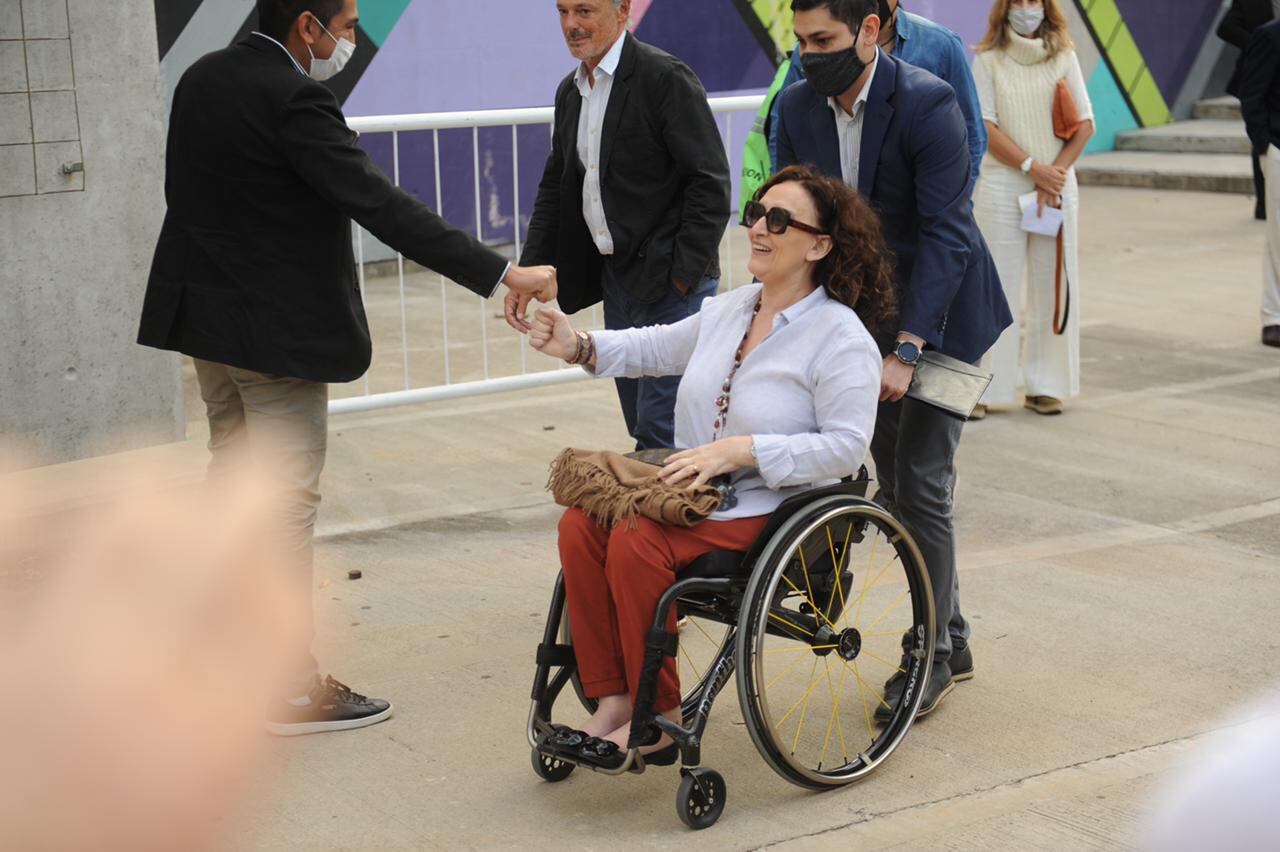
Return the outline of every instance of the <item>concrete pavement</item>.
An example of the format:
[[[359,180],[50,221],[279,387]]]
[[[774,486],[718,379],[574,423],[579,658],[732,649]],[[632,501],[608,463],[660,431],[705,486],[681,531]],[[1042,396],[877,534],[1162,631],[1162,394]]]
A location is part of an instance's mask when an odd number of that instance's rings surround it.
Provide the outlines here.
[[[728,781],[728,809],[717,827],[694,837],[673,813],[677,773],[659,768],[636,778],[610,779],[581,772],[559,785],[544,784],[532,774],[523,737],[533,658],[556,568],[555,508],[543,489],[548,461],[564,446],[622,447],[625,437],[610,385],[595,383],[334,419],[315,591],[322,665],[358,689],[396,702],[396,718],[369,730],[282,742],[280,775],[239,832],[242,848],[268,850],[560,848],[751,849],[1131,849],[1153,792],[1229,716],[1280,682],[1273,607],[1280,594],[1280,352],[1258,344],[1258,287],[1262,229],[1239,196],[1093,188],[1082,189],[1085,395],[1057,419],[1020,409],[966,427],[957,497],[963,600],[974,625],[975,681],[959,685],[937,713],[917,725],[891,760],[865,783],[818,796],[791,786],[769,771],[747,737],[732,688],[717,702],[703,758]],[[24,474],[33,490],[54,496],[65,468]],[[203,453],[196,442],[170,450],[174,469],[196,468]]]

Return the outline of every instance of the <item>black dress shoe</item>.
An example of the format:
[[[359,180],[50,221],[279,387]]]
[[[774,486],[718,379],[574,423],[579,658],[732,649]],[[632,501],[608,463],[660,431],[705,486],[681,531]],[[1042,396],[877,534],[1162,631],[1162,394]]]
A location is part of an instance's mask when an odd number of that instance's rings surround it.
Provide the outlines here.
[[[916,718],[924,717],[935,710],[942,700],[954,688],[955,684],[948,662],[934,661],[931,671]],[[899,672],[894,675],[886,682],[883,700],[877,707],[875,717],[878,721],[887,722],[891,720],[901,702],[907,678]]]
[[[1271,325],[1263,328],[1261,338],[1264,345],[1275,347],[1280,347],[1280,325]]]
[[[974,668],[972,652],[968,645],[956,645],[953,639],[953,648],[948,664],[951,670],[953,680],[957,682],[968,680],[974,678]]]

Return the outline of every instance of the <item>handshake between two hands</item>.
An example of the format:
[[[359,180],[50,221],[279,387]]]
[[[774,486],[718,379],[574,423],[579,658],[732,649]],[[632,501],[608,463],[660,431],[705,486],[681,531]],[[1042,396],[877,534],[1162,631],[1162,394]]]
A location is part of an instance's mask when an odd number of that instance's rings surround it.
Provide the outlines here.
[[[545,303],[556,298],[556,273],[553,267],[513,267],[503,281],[510,288],[504,299],[504,313],[507,323],[519,333],[528,334],[531,347],[546,355],[564,360],[572,359],[578,348],[577,334],[563,312],[551,307],[538,309],[531,321],[527,314],[528,307],[533,298]],[[657,476],[667,483],[693,489],[701,487],[717,476],[755,464],[752,436],[736,436],[718,440],[704,446],[673,453]]]
[[[529,304],[535,299],[546,304],[555,301],[557,294],[556,269],[550,266],[523,267],[512,266],[503,282],[509,288],[504,300],[504,315],[508,325],[522,334],[529,334],[531,347],[548,355],[566,360],[573,356],[576,349],[576,336],[563,312],[550,308],[539,309],[533,322],[527,316]]]

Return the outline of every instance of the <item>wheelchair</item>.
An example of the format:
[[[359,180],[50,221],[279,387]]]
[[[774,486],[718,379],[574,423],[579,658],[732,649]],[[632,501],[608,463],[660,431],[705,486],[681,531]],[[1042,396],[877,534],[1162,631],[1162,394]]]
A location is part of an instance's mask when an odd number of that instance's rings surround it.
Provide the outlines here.
[[[778,775],[801,787],[823,791],[862,780],[883,763],[904,739],[919,709],[933,660],[935,615],[929,577],[917,546],[898,520],[865,495],[869,484],[864,467],[859,479],[796,494],[780,504],[748,552],[708,552],[681,571],[657,605],[638,689],[625,762],[616,771],[590,767],[609,776],[643,772],[646,764],[637,749],[667,732],[679,747],[681,779],[676,804],[680,819],[693,830],[711,827],[724,812],[727,788],[722,775],[701,765],[701,745],[713,703],[736,672],[738,699],[745,726],[759,754]],[[527,734],[535,772],[548,783],[566,780],[577,766],[569,757],[539,744],[554,731],[551,712],[565,687],[571,683],[581,704],[592,713],[596,703],[584,695],[576,670],[562,575],[556,582],[537,662]],[[682,721],[680,726],[653,711],[657,675],[666,656],[675,656],[682,686]],[[885,678],[897,672],[905,678],[901,701],[892,704],[884,698]],[[668,616],[674,606],[681,625],[676,635],[667,632]]]

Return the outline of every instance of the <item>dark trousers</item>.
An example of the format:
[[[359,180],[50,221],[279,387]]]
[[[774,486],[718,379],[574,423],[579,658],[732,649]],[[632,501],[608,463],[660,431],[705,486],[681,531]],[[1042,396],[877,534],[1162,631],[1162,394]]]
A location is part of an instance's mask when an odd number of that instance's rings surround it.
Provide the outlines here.
[[[1255,218],[1261,220],[1266,219],[1267,213],[1265,204],[1266,200],[1265,177],[1262,168],[1259,154],[1254,150],[1251,154],[1255,191]]]
[[[674,447],[674,409],[680,376],[615,379],[625,423],[639,450]],[[681,294],[673,285],[661,301],[650,304],[640,303],[618,286],[607,261],[602,281],[605,326],[608,330],[676,323],[699,311],[703,300],[715,295],[719,283],[718,279],[705,278],[687,294]]]
[[[971,629],[961,613],[955,555],[955,534],[953,512],[953,494],[956,476],[954,461],[963,426],[963,422],[917,400],[906,398],[897,403],[880,403],[871,447],[879,489],[876,500],[898,518],[915,540],[926,563],[933,590],[936,620],[936,661],[949,660],[953,647],[966,645]]]

